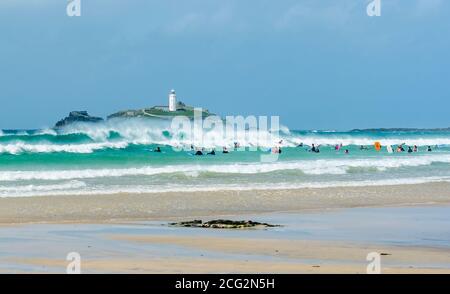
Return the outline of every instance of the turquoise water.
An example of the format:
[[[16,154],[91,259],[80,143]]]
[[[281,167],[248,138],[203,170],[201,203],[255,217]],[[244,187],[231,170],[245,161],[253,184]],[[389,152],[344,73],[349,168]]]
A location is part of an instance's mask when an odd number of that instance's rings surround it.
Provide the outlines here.
[[[187,191],[298,188],[303,187],[358,186],[381,184],[420,183],[450,180],[450,131],[360,131],[346,132],[324,131],[290,131],[284,128],[282,132],[264,140],[251,136],[256,131],[248,131],[246,136],[223,136],[218,133],[206,132],[201,140],[192,138],[183,133],[172,132],[170,128],[159,123],[129,120],[95,124],[81,124],[58,130],[0,130],[0,197],[12,197],[45,195],[117,193],[121,192],[142,193],[168,191]],[[388,154],[386,145],[396,146],[404,143],[408,146],[417,145],[419,150],[413,153],[404,152]],[[269,155],[272,146],[281,146],[282,152],[274,162],[263,162],[261,155]],[[204,147],[206,151],[216,148],[216,155],[194,156],[190,148],[191,144],[197,148]],[[308,152],[312,143],[319,147],[320,153]],[[373,148],[376,141],[384,145],[379,153]],[[231,153],[223,154],[221,150],[225,145]],[[240,142],[240,148],[235,151],[234,142]],[[341,150],[335,150],[335,144],[342,144]],[[157,147],[161,147],[162,153],[153,152]],[[427,151],[428,146],[432,147],[432,152]]]

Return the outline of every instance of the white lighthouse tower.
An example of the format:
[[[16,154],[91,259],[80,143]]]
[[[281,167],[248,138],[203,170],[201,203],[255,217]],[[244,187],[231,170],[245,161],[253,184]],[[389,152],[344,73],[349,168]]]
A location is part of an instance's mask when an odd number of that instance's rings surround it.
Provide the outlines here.
[[[169,94],[169,111],[171,111],[172,112],[177,110],[176,103],[177,103],[176,100],[176,95],[175,90],[172,89]]]

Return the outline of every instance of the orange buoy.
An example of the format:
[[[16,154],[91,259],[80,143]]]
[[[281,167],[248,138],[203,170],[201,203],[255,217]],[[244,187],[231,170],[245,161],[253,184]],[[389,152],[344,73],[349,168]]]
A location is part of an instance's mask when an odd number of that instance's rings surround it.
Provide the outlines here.
[[[380,151],[382,147],[380,142],[376,142],[374,143],[375,149],[375,150]]]

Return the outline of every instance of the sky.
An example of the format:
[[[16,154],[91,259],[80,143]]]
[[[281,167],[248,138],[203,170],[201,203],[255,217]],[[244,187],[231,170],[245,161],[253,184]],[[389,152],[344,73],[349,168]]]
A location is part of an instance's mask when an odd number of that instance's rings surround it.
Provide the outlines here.
[[[49,127],[73,110],[87,110],[91,115],[104,116],[120,110],[167,104],[167,94],[173,87],[177,92],[178,98],[189,105],[200,106],[220,115],[278,115],[281,123],[292,129],[314,129],[339,130],[382,127],[450,127],[450,0],[381,0],[381,17],[368,17],[366,7],[371,0],[87,0],[81,0],[81,17],[69,17],[66,13],[67,0],[0,0],[0,129],[32,129]]]

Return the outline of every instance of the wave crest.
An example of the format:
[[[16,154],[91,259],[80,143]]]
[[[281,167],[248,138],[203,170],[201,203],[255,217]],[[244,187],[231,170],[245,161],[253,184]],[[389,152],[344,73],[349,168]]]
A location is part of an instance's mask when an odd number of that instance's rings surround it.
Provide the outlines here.
[[[0,131],[0,153],[19,154],[23,152],[35,152],[39,153],[52,152],[90,153],[97,150],[109,148],[122,149],[132,144],[137,145],[162,145],[176,147],[195,146],[209,148],[233,147],[235,142],[239,142],[241,147],[259,147],[268,148],[278,145],[282,147],[295,147],[302,143],[309,146],[313,144],[331,146],[339,144],[346,146],[368,146],[373,145],[375,141],[379,141],[383,146],[405,143],[409,145],[426,146],[450,146],[450,138],[449,133],[387,133],[379,134],[371,132],[363,133],[328,131],[315,131],[307,132],[291,131],[282,125],[279,133],[253,129],[228,134],[219,130],[204,130],[202,136],[196,136],[192,133],[187,133],[180,130],[172,130],[170,121],[165,121],[134,118],[136,119],[114,119],[95,124],[83,123],[76,123],[57,130],[49,129],[29,131]]]
[[[227,174],[253,174],[268,173],[282,171],[298,171],[305,174],[314,175],[328,174],[335,175],[353,173],[358,170],[363,172],[369,170],[383,171],[390,169],[405,167],[413,167],[430,165],[434,163],[450,164],[450,155],[426,155],[422,156],[407,158],[389,158],[351,159],[303,160],[288,162],[266,163],[242,163],[215,165],[174,165],[155,167],[145,167],[105,169],[59,170],[47,171],[0,171],[0,181],[6,182],[10,181],[31,180],[74,180],[96,178],[110,178],[128,176],[155,176],[159,175],[184,173],[187,177],[196,177],[200,176],[204,173]]]

